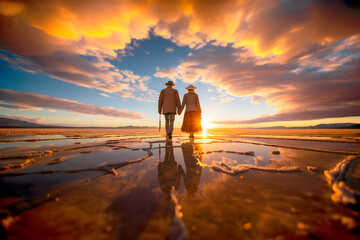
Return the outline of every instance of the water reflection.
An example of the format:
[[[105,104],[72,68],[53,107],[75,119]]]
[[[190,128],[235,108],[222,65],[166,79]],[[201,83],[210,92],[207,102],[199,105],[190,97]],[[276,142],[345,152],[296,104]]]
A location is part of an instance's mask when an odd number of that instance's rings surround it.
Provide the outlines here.
[[[201,174],[202,170],[201,166],[197,164],[197,160],[194,156],[194,151],[202,151],[201,145],[190,142],[181,144],[181,148],[183,155],[185,166],[185,171],[183,168],[175,159],[172,141],[167,141],[165,145],[166,147],[164,159],[163,161],[160,160],[158,167],[158,178],[161,190],[166,194],[166,197],[169,201],[171,198],[171,191],[173,187],[177,190],[179,188],[181,180],[181,176],[184,180],[184,184],[188,194],[194,194],[197,192],[200,181]],[[202,159],[200,155],[200,162]]]
[[[182,220],[187,228],[190,239],[298,239],[317,238],[322,239],[328,236],[336,236],[340,239],[357,239],[358,228],[354,229],[359,223],[359,212],[334,204],[329,197],[334,193],[323,178],[323,171],[333,168],[336,164],[344,159],[344,155],[227,141],[220,141],[216,139],[196,139],[197,143],[179,138],[171,142],[165,142],[159,138],[140,139],[136,137],[117,142],[111,139],[87,150],[94,151],[86,155],[81,153],[85,149],[78,149],[36,159],[36,163],[27,168],[15,170],[27,173],[34,172],[40,173],[20,176],[10,176],[0,175],[0,199],[2,203],[1,212],[11,211],[11,216],[18,214],[20,220],[14,224],[5,234],[8,239],[25,239],[35,234],[41,238],[50,238],[56,234],[60,238],[72,239],[78,236],[88,239],[165,239],[175,222],[176,207],[181,206]],[[302,172],[283,173],[258,171],[250,171],[243,174],[244,178],[225,174],[213,170],[209,165],[219,165],[223,162],[232,167],[248,166],[267,167],[298,166]],[[154,161],[158,156],[151,156],[149,160],[115,169],[119,175],[88,171],[76,173],[53,172],[53,174],[41,173],[49,170],[60,171],[70,171],[78,169],[95,168],[109,164],[119,164],[143,158],[150,142],[150,151],[156,150],[151,145],[159,144],[161,151],[159,162]],[[359,186],[359,162],[353,164],[345,179],[353,178],[349,185],[355,189]],[[182,178],[186,194],[171,194],[172,188],[182,191]],[[193,155],[200,151],[199,159],[205,166],[203,170]],[[255,151],[255,156],[238,154],[238,152]],[[317,167],[319,171],[307,171],[308,166]],[[272,155],[270,150],[280,150],[280,155]],[[128,149],[114,150],[120,146],[127,146]],[[57,163],[59,157],[66,157],[63,161]],[[11,163],[21,160],[2,160]],[[170,199],[179,196],[177,203]],[[51,198],[60,197],[58,202]],[[50,200],[45,194],[50,192]],[[201,193],[192,198],[199,190]],[[46,204],[41,204],[45,197]],[[46,165],[54,162],[58,164]],[[79,179],[90,179],[85,181]]]
[[[200,179],[202,170],[201,166],[197,164],[197,159],[193,156],[194,152],[200,152],[202,151],[202,147],[198,144],[185,143],[181,145],[181,147],[182,151],[186,168],[186,172],[185,173],[181,166],[180,165],[180,170],[184,180],[185,187],[188,193],[190,194],[194,194],[197,192],[199,184],[200,184]],[[199,160],[201,163],[202,159],[201,154]]]
[[[168,200],[172,199],[171,198],[171,190],[173,186],[176,189],[178,189],[180,185],[181,177],[179,170],[179,167],[181,167],[175,160],[172,141],[166,141],[166,145],[165,152],[164,161],[160,161],[158,167],[158,177],[161,190],[166,194]]]

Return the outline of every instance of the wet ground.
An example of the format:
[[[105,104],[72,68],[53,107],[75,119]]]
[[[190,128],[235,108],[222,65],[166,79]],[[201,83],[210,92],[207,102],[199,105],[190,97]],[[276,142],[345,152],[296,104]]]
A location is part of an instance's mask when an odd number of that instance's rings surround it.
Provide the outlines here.
[[[8,239],[201,239],[360,239],[360,225],[359,196],[360,190],[360,146],[356,133],[351,137],[339,137],[339,134],[327,135],[293,134],[289,135],[238,134],[234,132],[210,132],[206,136],[198,135],[194,141],[177,132],[172,141],[165,141],[162,135],[154,131],[105,133],[85,132],[75,133],[49,132],[45,134],[4,134],[0,139],[0,203],[1,237]]]

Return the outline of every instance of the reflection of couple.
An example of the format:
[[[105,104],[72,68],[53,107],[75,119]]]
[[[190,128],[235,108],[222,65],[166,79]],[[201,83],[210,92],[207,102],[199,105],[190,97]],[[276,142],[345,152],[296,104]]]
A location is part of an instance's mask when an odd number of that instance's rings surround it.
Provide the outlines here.
[[[176,162],[174,157],[173,146],[171,141],[166,141],[166,147],[164,161],[159,162],[158,169],[158,176],[159,182],[161,189],[167,196],[170,200],[170,196],[172,187],[178,189],[180,185],[181,180],[181,176],[183,176],[185,187],[189,194],[194,194],[197,192],[201,174],[202,168],[201,166],[197,164],[197,160],[193,155],[194,150],[197,151],[201,151],[201,145],[186,144],[182,144],[181,147],[183,155],[186,168],[186,174],[181,165]],[[201,156],[200,159],[201,162]]]
[[[180,100],[179,95],[177,90],[172,88],[176,85],[171,81],[169,81],[165,84],[168,88],[163,89],[160,94],[158,104],[158,110],[159,114],[164,114],[166,122],[166,132],[167,138],[172,139],[172,135],[175,116],[176,112],[180,115],[185,107],[185,113],[181,130],[190,134],[190,138],[194,138],[194,133],[198,132],[202,130],[201,123],[201,109],[200,105],[199,98],[195,91],[196,87],[192,85],[186,87],[187,91],[188,92],[184,95],[182,105],[180,105]]]

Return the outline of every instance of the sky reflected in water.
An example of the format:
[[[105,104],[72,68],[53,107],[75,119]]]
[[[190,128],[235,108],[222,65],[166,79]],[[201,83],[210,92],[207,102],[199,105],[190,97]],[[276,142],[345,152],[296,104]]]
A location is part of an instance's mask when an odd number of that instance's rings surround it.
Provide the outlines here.
[[[293,149],[286,145],[270,146],[232,141],[225,141],[215,136],[206,139],[198,138],[192,141],[181,135],[176,135],[172,142],[156,136],[84,139],[81,144],[73,144],[74,139],[62,140],[54,140],[54,145],[43,144],[50,150],[57,147],[59,152],[45,153],[22,167],[11,166],[11,164],[25,162],[27,158],[6,158],[14,155],[2,152],[1,159],[3,166],[10,166],[0,172],[1,199],[0,206],[4,216],[1,221],[5,231],[5,238],[14,239],[62,239],[84,238],[89,239],[163,239],[169,236],[169,229],[176,229],[191,239],[210,239],[231,238],[235,239],[300,238],[323,238],[354,239],[358,238],[359,212],[356,208],[333,203],[331,199],[332,191],[322,172],[333,168],[346,157],[346,151],[341,154],[314,151],[319,146],[323,149],[333,149],[328,142],[316,142],[313,149]],[[355,161],[347,176],[350,186],[359,191],[357,174],[359,164]],[[218,170],[215,166],[226,166],[233,168],[252,167],[241,173],[232,175]],[[298,171],[280,171],[284,167],[294,167],[298,167]],[[12,224],[6,225],[3,219],[12,220]],[[24,146],[22,154],[26,154],[28,148]],[[185,230],[179,227],[179,222],[185,226]]]

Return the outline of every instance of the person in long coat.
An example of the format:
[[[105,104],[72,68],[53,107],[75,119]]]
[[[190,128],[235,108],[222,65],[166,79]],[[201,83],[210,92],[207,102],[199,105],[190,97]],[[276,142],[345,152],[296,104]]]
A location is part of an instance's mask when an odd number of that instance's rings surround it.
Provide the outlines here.
[[[196,159],[194,155],[195,152],[199,153],[202,152],[202,148],[200,144],[193,144],[193,140],[188,143],[182,143],[181,146],[182,151],[186,169],[186,171],[184,171],[180,164],[179,167],[179,171],[182,176],[183,176],[184,182],[185,187],[188,193],[188,194],[193,195],[197,192],[200,182],[201,175],[203,167],[201,167],[198,163],[198,162],[202,162],[202,156],[203,155],[199,154],[199,159]]]
[[[173,150],[173,146],[172,141],[166,141],[165,154],[164,161],[158,163],[158,178],[160,186],[161,191],[163,191],[166,195],[166,199],[169,200],[171,199],[171,191],[173,187],[177,190],[179,188],[181,180],[181,175],[179,171],[179,167],[180,165],[176,162],[175,157]]]
[[[180,100],[179,95],[177,90],[172,88],[175,86],[173,82],[172,81],[168,81],[165,85],[168,87],[164,89],[160,92],[158,103],[158,113],[160,114],[164,114],[166,123],[166,132],[167,138],[172,139],[172,135],[175,116],[177,111],[180,107]]]
[[[187,92],[184,96],[183,99],[182,104],[179,110],[180,115],[183,110],[185,107],[185,112],[183,122],[181,129],[182,132],[186,132],[190,134],[189,136],[190,138],[194,138],[194,133],[196,133],[200,131],[202,131],[201,120],[201,108],[199,98],[195,91],[196,87],[192,85],[188,85],[190,86],[186,87]]]

